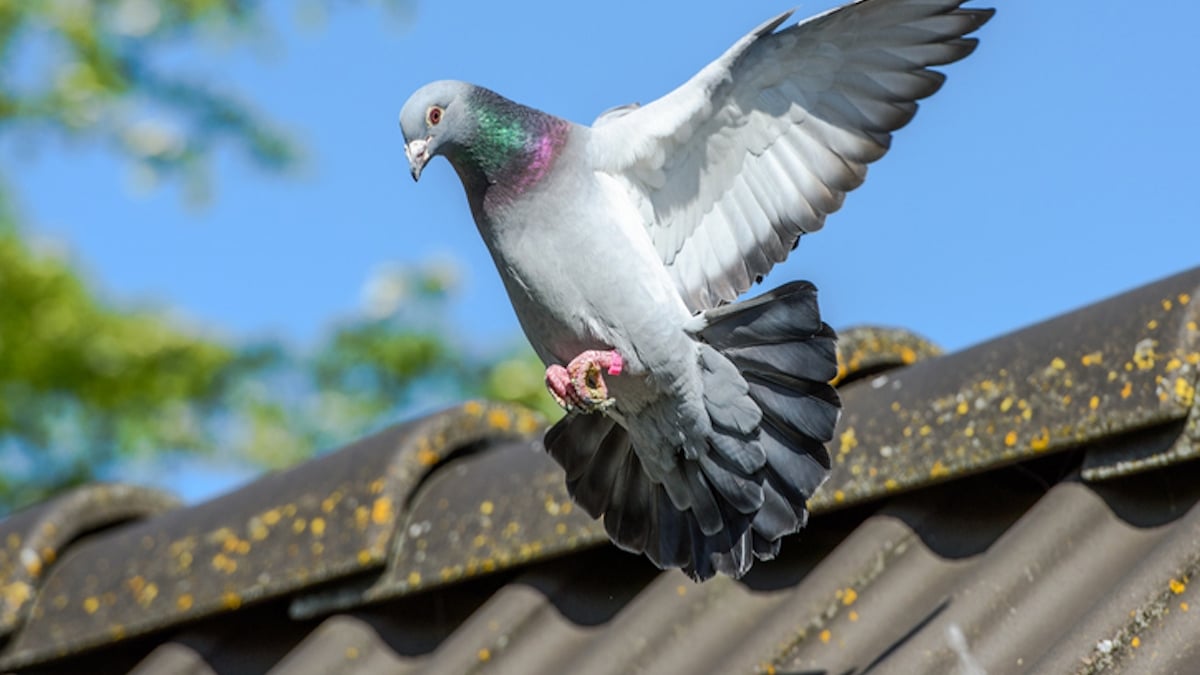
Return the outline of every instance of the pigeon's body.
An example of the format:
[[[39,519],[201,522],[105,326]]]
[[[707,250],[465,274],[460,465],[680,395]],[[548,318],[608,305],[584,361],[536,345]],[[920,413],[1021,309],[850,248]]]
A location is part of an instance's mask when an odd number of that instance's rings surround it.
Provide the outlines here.
[[[585,163],[591,130],[526,108],[517,117],[527,122],[531,148],[554,147],[554,153],[521,153],[525,158],[507,166],[510,181],[471,172],[471,157],[455,162],[465,183],[477,186],[468,192],[475,220],[494,260],[526,336],[544,363],[565,363],[586,350],[613,349],[625,357],[623,376],[609,381],[610,392],[619,403],[610,413],[636,438],[646,439],[640,446],[651,450],[665,445],[680,445],[684,430],[709,427],[702,396],[696,341],[683,328],[692,317],[646,236],[628,202],[609,180],[589,180],[590,174],[546,171],[556,162]],[[510,110],[519,107],[489,91],[476,89],[476,110],[491,119],[490,105]],[[665,416],[638,415],[650,404],[665,412]],[[545,251],[571,252],[564,255],[544,255]],[[589,222],[588,228],[570,227],[578,222]],[[627,273],[631,267],[643,271],[635,276]]]
[[[958,9],[961,0],[863,0],[775,33],[787,14],[761,26],[678,90],[644,107],[616,108],[587,128],[526,107],[471,84],[446,81],[429,84],[411,97],[400,116],[415,179],[433,154],[446,155],[463,183],[475,219],[530,343],[547,366],[548,386],[571,413],[547,433],[546,447],[566,471],[569,491],[592,516],[602,517],[615,543],[703,579],[718,571],[737,576],[749,570],[753,559],[775,556],[783,537],[800,529],[808,518],[805,503],[829,472],[830,461],[823,444],[831,439],[840,404],[828,382],[836,371],[832,330],[820,320],[813,286],[797,281],[751,300],[729,304],[787,254],[802,233],[815,231],[890,145],[890,132],[909,121],[919,99],[941,87],[942,76],[926,67],[965,57],[976,43],[961,37],[986,21],[991,11]]]
[[[494,259],[525,332],[543,361],[568,361],[582,351],[607,345],[633,357],[627,328],[631,322],[672,310],[682,322],[690,315],[640,227],[628,227],[636,215],[606,185],[587,174],[542,170],[541,163],[551,169],[556,163],[585,164],[589,129],[528,109],[530,125],[550,127],[544,141],[534,135],[533,146],[554,148],[543,157],[531,152],[528,159],[508,168],[518,180],[506,182],[496,176],[472,175],[470,167],[458,170],[465,183],[479,186],[467,192],[477,226]],[[487,91],[485,105],[517,106]],[[631,264],[642,267],[647,273],[634,277],[622,273]],[[543,255],[547,251],[574,251],[575,255]],[[579,221],[592,224],[587,228],[570,227]]]
[[[627,410],[639,401],[673,393],[672,385],[686,370],[689,355],[694,366],[693,341],[681,328],[691,316],[626,199],[610,181],[592,180],[589,174],[550,171],[556,163],[586,164],[591,129],[519,105],[482,88],[472,89],[473,111],[482,121],[479,138],[525,136],[507,162],[490,162],[491,151],[449,155],[467,190],[474,219],[498,269],[523,330],[540,358],[547,363],[564,363],[588,349],[614,349],[626,357],[625,377],[610,383]],[[502,144],[489,139],[481,144],[488,150]],[[544,251],[572,251],[572,255],[543,255]],[[631,265],[644,271],[637,276],[625,272]],[[655,375],[668,375],[662,386],[656,386]],[[657,366],[651,370],[643,364],[643,357]],[[591,223],[587,228],[570,227],[579,222]],[[504,118],[513,123],[487,123]]]

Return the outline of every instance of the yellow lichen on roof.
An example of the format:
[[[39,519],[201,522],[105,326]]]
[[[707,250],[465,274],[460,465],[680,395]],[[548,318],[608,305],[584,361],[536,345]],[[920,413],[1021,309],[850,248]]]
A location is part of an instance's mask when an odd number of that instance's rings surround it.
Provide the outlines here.
[[[210,564],[213,569],[227,575],[232,574],[237,571],[238,565],[237,561],[231,558],[224,553],[218,553],[210,559]]]
[[[1030,447],[1033,451],[1038,452],[1046,450],[1050,444],[1050,432],[1048,428],[1042,427],[1038,435],[1030,440]]]
[[[419,464],[426,467],[430,467],[438,463],[440,456],[437,452],[427,449],[422,449],[417,451],[417,460]]]
[[[371,511],[371,519],[374,524],[381,525],[391,521],[394,517],[393,504],[391,498],[386,496],[381,496],[374,501]]]
[[[518,415],[516,427],[518,432],[525,434],[531,434],[541,428],[542,423],[538,416],[527,411],[522,410]]]
[[[21,556],[22,564],[26,572],[32,577],[38,577],[43,569],[43,562],[41,557],[31,549],[22,549]]]
[[[247,524],[247,532],[252,540],[257,541],[263,541],[270,535],[270,529],[260,517],[253,517]]]
[[[158,595],[158,587],[156,583],[151,582],[146,584],[141,590],[136,593],[136,602],[145,609],[148,609]]]
[[[858,445],[854,428],[852,426],[841,433],[840,437],[839,454],[845,454],[850,452]]]
[[[1181,377],[1176,379],[1175,383],[1174,392],[1177,401],[1184,406],[1191,406],[1194,399],[1195,391],[1194,385],[1185,378]]]
[[[225,609],[232,610],[236,610],[242,605],[243,599],[237,592],[224,592],[221,597],[221,604]]]
[[[0,595],[9,606],[17,606],[22,605],[32,597],[33,591],[32,587],[27,583],[23,581],[13,581],[0,588]]]
[[[327,514],[332,512],[344,497],[343,492],[339,490],[335,490],[322,500],[321,505],[321,510]]]
[[[935,479],[941,478],[949,475],[949,471],[943,462],[940,460],[935,461],[930,469],[929,474],[930,478]]]
[[[494,429],[502,431],[507,431],[511,429],[513,425],[513,420],[506,410],[497,408],[490,411],[487,416],[487,423]]]
[[[858,594],[856,590],[852,588],[846,588],[842,596],[842,604],[845,606],[850,606],[857,600]]]
[[[1156,350],[1158,346],[1158,341],[1147,338],[1138,342],[1135,346],[1134,352],[1132,358],[1133,362],[1139,370],[1149,370],[1154,368],[1156,358],[1158,357]]]

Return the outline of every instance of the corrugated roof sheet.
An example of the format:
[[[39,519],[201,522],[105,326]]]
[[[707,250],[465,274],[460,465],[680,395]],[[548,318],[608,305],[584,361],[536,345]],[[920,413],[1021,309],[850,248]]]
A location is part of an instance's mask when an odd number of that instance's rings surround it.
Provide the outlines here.
[[[0,523],[18,541],[0,562],[10,635],[0,649],[0,668],[52,672],[229,673],[536,673],[723,672],[828,673],[1189,672],[1197,657],[1196,575],[1200,567],[1200,465],[1192,463],[1200,438],[1195,390],[1200,359],[1199,268],[946,357],[913,335],[879,330],[851,331],[842,346],[845,414],[833,447],[835,474],[814,500],[810,527],[740,582],[721,577],[701,585],[607,546],[601,528],[569,504],[559,470],[538,447],[533,417],[511,408],[475,403],[389,431],[199,506],[169,510],[160,503],[81,527],[94,534],[57,540],[35,575],[12,560],[32,560],[21,548],[44,522],[66,522],[53,502]]]

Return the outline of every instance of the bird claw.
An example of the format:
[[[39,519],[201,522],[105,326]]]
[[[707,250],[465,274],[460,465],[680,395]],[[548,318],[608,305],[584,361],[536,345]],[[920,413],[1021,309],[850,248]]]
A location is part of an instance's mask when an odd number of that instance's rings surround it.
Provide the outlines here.
[[[573,409],[572,398],[573,390],[570,376],[566,368],[557,364],[552,364],[546,368],[545,381],[547,389],[557,404],[569,413]]]
[[[586,413],[606,410],[615,403],[615,399],[609,397],[604,375],[620,375],[624,368],[624,360],[616,350],[588,350],[578,355],[565,367],[555,364],[548,367],[545,375],[547,389],[560,407],[569,412],[577,410]]]

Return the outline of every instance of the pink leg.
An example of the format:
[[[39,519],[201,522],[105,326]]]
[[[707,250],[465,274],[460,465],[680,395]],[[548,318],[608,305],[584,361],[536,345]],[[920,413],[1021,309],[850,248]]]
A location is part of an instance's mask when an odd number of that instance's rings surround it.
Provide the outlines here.
[[[623,357],[614,350],[588,350],[575,357],[567,366],[571,384],[580,403],[580,408],[587,412],[605,408],[614,402],[609,396],[604,374],[615,376],[622,373],[624,366]]]
[[[547,389],[558,405],[569,412],[575,405],[575,392],[570,380],[570,376],[566,368],[557,364],[552,364],[546,368],[545,380]]]
[[[624,361],[620,354],[614,350],[589,350],[578,355],[565,367],[555,364],[548,367],[546,371],[546,385],[551,394],[559,405],[568,411],[577,409],[588,413],[609,407],[614,401],[608,397],[607,385],[604,380],[604,373],[613,376],[620,375],[624,368]]]

